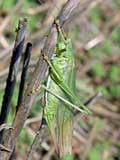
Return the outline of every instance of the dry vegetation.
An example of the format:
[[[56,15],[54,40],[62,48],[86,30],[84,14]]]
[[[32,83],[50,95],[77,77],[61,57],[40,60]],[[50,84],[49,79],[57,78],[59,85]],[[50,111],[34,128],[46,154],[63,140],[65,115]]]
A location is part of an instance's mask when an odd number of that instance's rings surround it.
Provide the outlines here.
[[[81,97],[82,101],[84,102],[97,93],[102,92],[103,96],[89,106],[93,110],[93,115],[89,116],[77,114],[75,116],[73,148],[76,160],[82,159],[83,160],[120,160],[120,4],[119,0],[108,0],[104,1],[100,0],[80,0],[80,4],[73,13],[69,20],[64,25],[64,29],[73,42],[75,52],[76,72],[77,95]],[[33,45],[32,53],[29,67],[26,85],[29,83],[32,78],[32,73],[40,55],[40,50],[43,49],[47,34],[54,19],[57,15],[65,2],[65,0],[60,1],[50,0],[24,0],[1,0],[0,3],[0,105],[2,105],[2,98],[4,94],[4,90],[8,73],[10,61],[14,44],[15,32],[18,21],[21,17],[26,17],[28,21],[26,42],[30,41]],[[39,128],[41,118],[40,93],[36,97],[30,113],[23,129],[17,142],[17,145],[13,159],[21,160],[25,159],[30,146]],[[42,159],[43,160],[56,159],[55,150],[50,137],[49,131],[47,129],[43,136],[41,145],[38,144],[35,151],[32,156],[36,160]],[[17,104],[18,87],[20,79],[20,71],[17,77],[17,82],[12,101],[10,113],[7,122],[11,124],[14,118],[16,102]]]

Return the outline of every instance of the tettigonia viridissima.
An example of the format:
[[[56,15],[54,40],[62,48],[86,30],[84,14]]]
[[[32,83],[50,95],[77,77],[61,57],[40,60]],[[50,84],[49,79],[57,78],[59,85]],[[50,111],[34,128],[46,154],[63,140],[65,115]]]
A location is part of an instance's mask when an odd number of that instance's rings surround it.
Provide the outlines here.
[[[72,142],[73,120],[73,116],[74,108],[80,111],[81,112],[88,113],[86,114],[91,113],[87,107],[76,97],[75,92],[75,71],[74,56],[71,39],[66,38],[58,22],[59,21],[55,21],[58,32],[59,37],[57,45],[56,44],[55,54],[52,60],[50,62],[44,54],[43,57],[45,61],[46,61],[49,67],[49,74],[46,86],[42,85],[39,86],[36,90],[37,92],[40,88],[44,88],[46,92],[45,93],[45,99],[44,116],[46,120],[51,133],[55,148],[61,160],[72,160],[74,159],[72,153]],[[34,90],[33,93],[35,92]]]

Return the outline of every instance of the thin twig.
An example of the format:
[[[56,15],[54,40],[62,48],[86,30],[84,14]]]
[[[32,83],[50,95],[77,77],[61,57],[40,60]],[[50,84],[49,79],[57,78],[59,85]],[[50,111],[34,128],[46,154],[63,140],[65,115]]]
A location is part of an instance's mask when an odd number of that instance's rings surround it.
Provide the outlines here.
[[[2,131],[4,129],[12,129],[13,127],[12,126],[5,123],[5,124],[0,125],[0,131]]]
[[[97,103],[95,102],[103,95],[101,94],[103,93],[99,92],[97,93],[93,96],[88,99],[84,104],[85,106],[89,106],[95,104],[93,103]],[[77,109],[74,113],[75,117],[76,116],[81,112],[78,112]]]
[[[1,143],[0,145],[0,149],[3,153],[3,151],[8,152],[10,152],[13,151],[3,145]]]
[[[32,158],[32,156],[34,152],[37,147],[38,143],[40,145],[43,141],[44,140],[44,136],[46,125],[43,125],[43,123],[40,127],[40,128],[37,133],[31,146],[26,158],[26,160],[31,160]]]

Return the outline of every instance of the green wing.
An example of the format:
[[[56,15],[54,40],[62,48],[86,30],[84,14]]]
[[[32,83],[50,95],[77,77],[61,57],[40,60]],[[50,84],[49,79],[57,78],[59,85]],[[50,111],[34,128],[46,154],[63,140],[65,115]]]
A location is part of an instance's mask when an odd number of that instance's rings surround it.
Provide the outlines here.
[[[63,156],[71,155],[72,151],[72,144],[73,117],[73,109],[66,105],[62,102],[57,99],[57,98],[50,94],[47,94],[46,97],[45,117],[49,126],[54,143],[55,147],[57,151],[60,155],[60,157],[65,157]],[[66,93],[63,88],[62,90],[60,89],[65,87],[67,87],[62,85],[64,79],[67,84],[69,84],[70,88],[70,94],[74,93],[74,85],[73,83],[75,82],[74,77],[75,79],[74,72],[74,59],[68,56],[67,51],[67,50],[61,52],[63,54],[55,57],[54,58],[52,62],[53,68],[51,68],[50,72],[50,76],[48,80],[47,88],[53,92],[57,94],[62,97],[64,97],[69,100],[69,95],[66,96]],[[59,84],[61,84],[61,87],[58,85]],[[57,53],[56,53],[57,55],[59,54]],[[56,70],[53,69],[55,68]],[[61,74],[61,79],[60,77]]]

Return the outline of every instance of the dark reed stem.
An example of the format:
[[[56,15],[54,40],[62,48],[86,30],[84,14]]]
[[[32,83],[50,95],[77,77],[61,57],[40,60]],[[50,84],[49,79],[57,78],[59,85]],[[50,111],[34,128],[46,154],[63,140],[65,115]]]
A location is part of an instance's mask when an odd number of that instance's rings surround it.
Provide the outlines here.
[[[20,20],[18,25],[17,34],[14,47],[10,65],[9,70],[8,78],[7,79],[5,91],[2,104],[0,118],[0,125],[6,122],[9,112],[10,108],[10,105],[14,89],[16,83],[16,79],[18,71],[21,58],[23,46],[24,45],[24,41],[26,32],[26,27],[27,23],[26,19],[22,19],[24,20]],[[0,132],[0,141],[1,143],[2,139],[3,132]]]
[[[16,108],[16,113],[18,110],[19,106],[22,101],[25,87],[26,78],[28,67],[30,60],[32,48],[32,44],[31,43],[27,43],[26,49],[24,55],[23,66],[22,71],[20,84],[19,89],[18,100]]]
[[[17,113],[17,112],[22,101],[24,93],[25,87],[26,78],[27,74],[28,67],[30,60],[32,48],[32,44],[31,43],[27,43],[25,53],[24,52],[23,66],[22,70],[20,83],[19,90],[18,99],[16,109],[16,115]],[[13,153],[11,155],[10,160],[12,160],[14,157],[15,149],[14,147]]]

